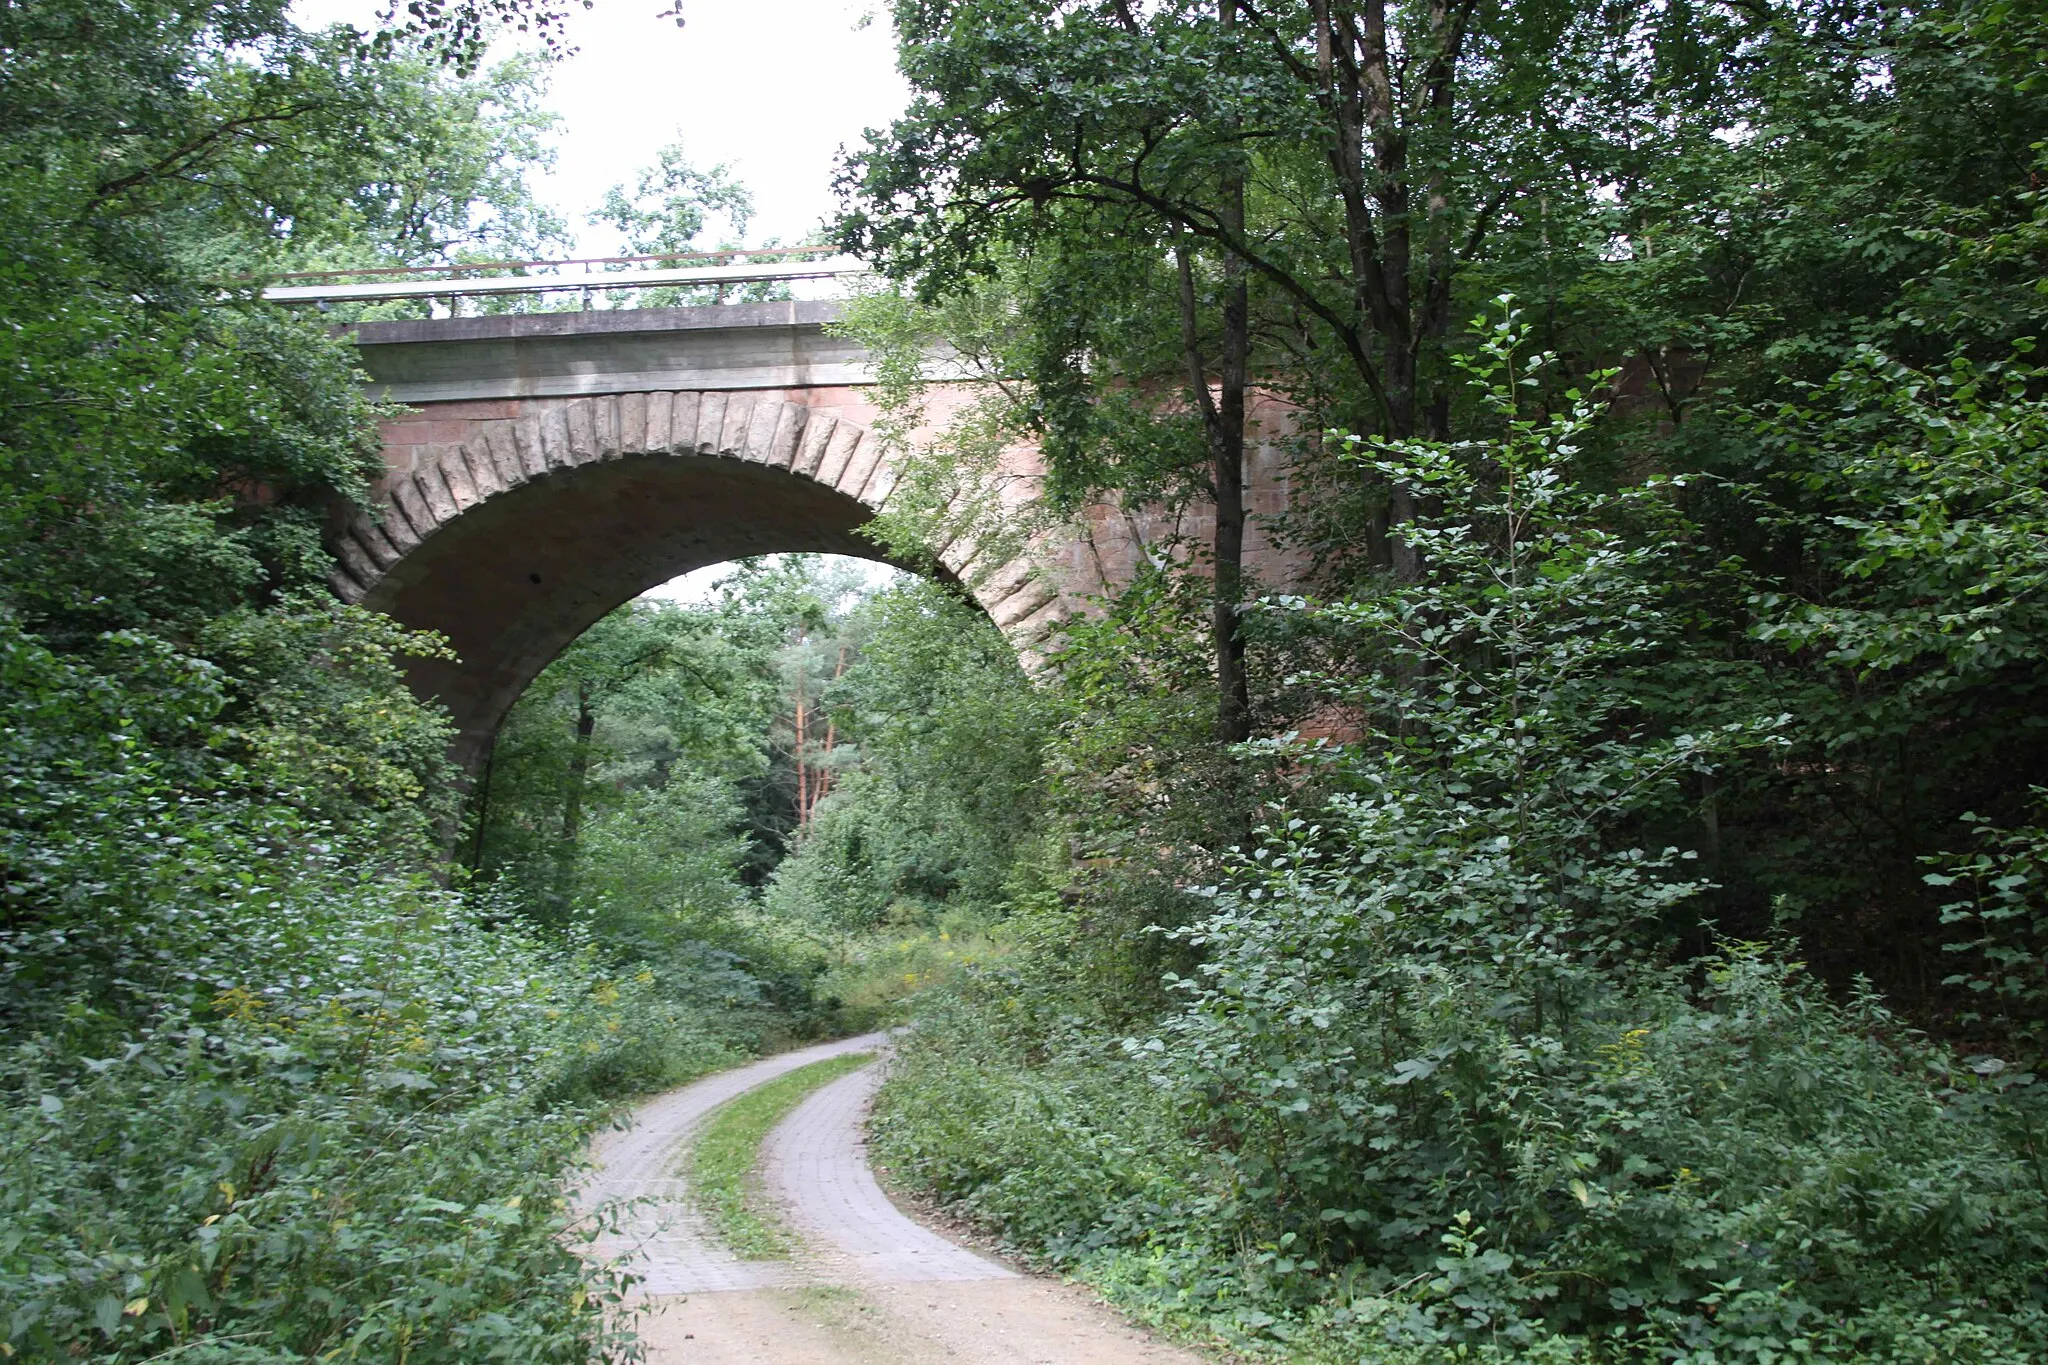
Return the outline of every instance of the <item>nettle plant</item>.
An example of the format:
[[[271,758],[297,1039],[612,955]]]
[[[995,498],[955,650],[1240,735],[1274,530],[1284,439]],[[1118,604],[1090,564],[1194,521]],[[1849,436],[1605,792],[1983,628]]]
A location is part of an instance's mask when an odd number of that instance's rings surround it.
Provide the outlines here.
[[[1497,433],[1459,443],[1345,439],[1350,458],[1416,493],[1424,515],[1400,529],[1425,565],[1421,576],[1349,601],[1269,603],[1345,640],[1354,663],[1318,681],[1365,721],[1366,736],[1328,758],[1346,790],[1317,816],[1271,828],[1215,897],[1216,913],[1184,934],[1206,957],[1198,973],[1177,983],[1188,1005],[1148,1047],[1172,1058],[1168,1078],[1214,1119],[1232,1195],[1271,1235],[1269,1264],[1281,1272],[1329,1270],[1341,1261],[1369,1279],[1427,1285],[1444,1234],[1476,1248],[1473,1216],[1497,1239],[1543,1228],[1551,1237],[1590,1212],[1601,1173],[1647,1178],[1647,1171],[1564,1140],[1579,1124],[1563,1113],[1594,1091],[1639,1022],[1636,994],[1669,978],[1659,948],[1705,886],[1691,850],[1644,838],[1681,822],[1688,776],[1709,772],[1734,752],[1773,744],[1777,717],[1726,719],[1698,729],[1668,723],[1658,677],[1687,662],[1697,618],[1736,572],[1698,553],[1667,477],[1602,488],[1573,470],[1604,403],[1573,389],[1562,412],[1524,413],[1549,356],[1523,357],[1528,330],[1507,300],[1468,365]],[[1508,1271],[1513,1256],[1477,1251],[1455,1276]],[[1553,1279],[1525,1290],[1538,1300],[1560,1292]]]
[[[1468,1341],[1519,1360],[1541,1343],[1586,1360],[2025,1359],[2048,1339],[2031,1278],[2048,1230],[2038,1167],[1985,1116],[1993,1085],[1897,1027],[1869,991],[1839,1005],[1798,967],[1754,946],[1716,944],[1699,923],[1709,882],[1683,838],[1698,823],[1699,776],[1779,745],[1785,723],[1725,635],[1749,589],[1742,567],[1702,552],[1666,478],[1607,485],[1580,470],[1600,402],[1574,391],[1562,413],[1523,412],[1546,357],[1520,358],[1527,331],[1509,307],[1467,364],[1496,423],[1493,436],[1464,443],[1351,441],[1352,458],[1415,490],[1424,514],[1404,529],[1424,569],[1349,602],[1271,604],[1341,638],[1355,663],[1320,682],[1364,719],[1364,735],[1326,758],[1343,792],[1313,816],[1278,821],[1211,895],[1215,913],[1183,932],[1203,961],[1176,985],[1185,1005],[1139,1044],[1212,1151],[1216,1168],[1194,1225],[1270,1302],[1292,1298],[1307,1326],[1350,1345]]]

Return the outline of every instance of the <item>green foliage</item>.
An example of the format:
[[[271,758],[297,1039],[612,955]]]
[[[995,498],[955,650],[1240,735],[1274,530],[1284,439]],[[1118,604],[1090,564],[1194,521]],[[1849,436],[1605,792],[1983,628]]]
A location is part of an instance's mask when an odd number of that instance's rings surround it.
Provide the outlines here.
[[[2014,828],[2003,828],[1964,816],[1973,826],[1973,850],[1965,856],[1931,856],[1924,860],[1942,869],[1923,875],[1927,884],[1957,898],[1941,905],[1942,925],[1960,927],[1943,949],[1956,956],[1957,971],[1942,984],[1966,989],[1970,1003],[1961,1021],[2038,1072],[2048,1054],[2048,828],[2044,828],[2043,809],[2048,793],[2036,788],[2033,817]],[[1977,1059],[1978,1068],[1994,1076],[2008,1070],[2006,1058],[1988,1056]],[[2020,1071],[2015,1078],[2025,1084],[2031,1073]]]
[[[778,914],[844,929],[872,929],[891,916],[935,915],[940,907],[989,914],[1000,905],[1014,864],[1031,836],[1045,727],[1045,707],[993,624],[948,589],[922,582],[880,592],[857,608],[853,624],[864,638],[858,653],[826,694],[844,743],[857,749],[862,765],[837,783],[771,882],[764,904]]]
[[[777,916],[853,931],[872,929],[882,925],[900,896],[943,896],[948,889],[949,853],[922,822],[903,821],[891,804],[895,790],[855,774],[821,805],[794,852],[775,867],[763,904]]]
[[[355,148],[349,175],[356,182],[330,219],[295,225],[290,239],[267,254],[266,262],[277,270],[331,272],[527,260],[568,253],[574,244],[565,221],[535,195],[535,181],[552,169],[558,119],[545,108],[549,71],[542,55],[517,54],[475,74],[458,75],[433,53],[413,43],[370,67],[362,96],[371,107],[375,133]],[[325,307],[321,319],[329,323],[428,316],[426,300],[396,300]],[[485,311],[504,311],[528,305],[517,297],[484,300]]]
[[[610,188],[601,207],[589,219],[615,230],[626,254],[677,257],[710,249],[727,250],[740,248],[755,212],[754,194],[723,163],[701,171],[689,161],[683,143],[675,142],[659,150],[656,164],[641,171],[632,194],[619,184]],[[740,285],[667,286],[611,293],[613,306],[656,307],[784,300],[791,297],[787,284],[758,282]],[[714,248],[696,239],[714,223],[723,225]],[[762,245],[772,247],[778,244],[772,239]]]
[[[776,679],[761,638],[721,629],[721,615],[638,601],[603,619],[542,672],[506,719],[475,801],[476,836],[470,853],[479,870],[517,885],[521,899],[539,913],[561,915],[576,893],[574,848],[590,821],[602,819],[629,791],[658,791],[673,781],[711,797],[705,816],[734,819],[731,791],[763,777],[769,766],[764,743],[777,700]],[[713,826],[698,820],[699,833]]]
[[[693,1196],[708,1214],[721,1239],[736,1255],[749,1260],[787,1259],[793,1247],[792,1237],[754,1182],[763,1140],[799,1103],[821,1086],[874,1062],[874,1053],[851,1053],[809,1064],[750,1090],[716,1110],[692,1142],[687,1160]]]
[[[1526,328],[1513,312],[1490,327],[1470,368],[1499,436],[1477,442],[1353,442],[1354,456],[1419,493],[1425,513],[1403,529],[1424,572],[1339,602],[1275,601],[1265,608],[1342,642],[1320,686],[1363,718],[1358,739],[1335,749],[1275,742],[1333,792],[1309,813],[1276,820],[1223,862],[1203,912],[1168,935],[1191,952],[1169,984],[1178,999],[1113,1058],[1099,1035],[1112,1018],[1054,945],[932,1011],[939,1031],[913,1048],[876,1131],[888,1159],[1041,1251],[1072,1261],[1156,1311],[1303,1357],[1419,1359],[1454,1350],[1591,1360],[2023,1360],[2048,1347],[2037,1284],[2048,1221],[2034,1078],[1992,1058],[1968,1065],[1898,1025],[1864,986],[1844,1005],[1771,949],[1722,943],[1680,960],[1709,887],[1694,849],[1649,838],[1707,832],[1691,818],[1698,783],[1803,740],[1793,719],[1770,711],[1769,673],[1711,626],[1754,592],[1743,566],[1716,557],[1684,512],[1681,482],[1649,477],[1614,488],[1585,474],[1595,401],[1567,391],[1565,409],[1530,411],[1548,358],[1523,358]],[[1997,949],[1968,945],[2018,998],[2031,918],[1983,898],[1950,913],[1982,924]],[[2024,833],[1970,867],[1994,896],[2031,885]],[[1889,605],[1876,575],[1845,580],[1873,607]],[[958,1116],[939,1115],[931,1097],[953,1087],[970,1097]],[[1916,433],[1968,427],[1882,423],[1909,449]],[[1912,518],[1876,517],[1851,531],[1885,537]],[[1851,406],[1840,439],[1859,451]],[[1898,573],[1940,573],[1907,556]]]
[[[1993,1089],[1941,1052],[1911,1041],[1867,998],[1845,1011],[1794,968],[1749,951],[1710,964],[1701,987],[1647,973],[1634,988],[1532,1040],[1488,1018],[1484,990],[1466,994],[1456,966],[1416,962],[1405,1001],[1378,1006],[1336,984],[1344,969],[1260,951],[1257,939],[1342,909],[1263,900],[1224,913],[1229,977],[1256,959],[1261,986],[1236,993],[1175,1041],[1228,1040],[1240,1061],[1225,1078],[1176,1050],[1111,1054],[1090,1022],[1042,1015],[1034,992],[1000,976],[930,1011],[884,1092],[874,1127],[879,1158],[904,1178],[953,1200],[1030,1249],[1076,1269],[1130,1304],[1255,1352],[1305,1360],[1567,1359],[1778,1359],[2019,1361],[2039,1352],[2045,1330],[2029,1287],[2048,1213],[2035,1170],[2000,1122]],[[1395,1009],[1422,1056],[1395,1067],[1371,1031]],[[1398,951],[1393,932],[1351,951]]]
[[[915,1029],[900,1047],[870,1121],[875,1159],[899,1181],[958,1205],[1017,1249],[1072,1266],[1106,1247],[1147,1244],[1154,1237],[1169,1237],[1200,1209],[1179,1206],[1202,1189],[1206,1161],[1169,1099],[1091,1018],[1075,1014],[1052,991],[1004,966],[921,1000]]]
[[[909,1021],[927,996],[949,990],[972,973],[1006,957],[1012,948],[1009,926],[963,910],[947,910],[932,923],[929,909],[899,904],[896,914],[879,927],[831,941],[829,961],[810,986],[815,999],[846,1031],[860,1031]]]
[[[1984,366],[1959,355],[1935,371],[1920,371],[1866,347],[1823,385],[1809,387],[1751,424],[1783,470],[1797,469],[1814,572],[1832,589],[1819,601],[1796,602],[1781,594],[1761,597],[1759,637],[1815,655],[1826,664],[1891,679],[1889,705],[1900,713],[1942,703],[1944,696],[1977,691],[2038,656],[2045,633],[2034,598],[2048,564],[2048,496],[2040,488],[2048,453],[2048,405],[2041,398],[2048,371],[2023,360]]]
[[[447,647],[438,638],[405,630],[389,619],[320,596],[294,594],[266,611],[240,607],[206,624],[200,646],[221,668],[229,699],[210,744],[235,758],[248,777],[307,816],[351,828],[353,838],[401,857],[427,850],[456,814],[455,781],[447,755],[453,736],[443,716],[410,703],[397,660],[409,657],[446,657]]]
[[[734,831],[741,811],[730,793],[711,781],[678,771],[661,788],[628,790],[617,806],[592,822],[580,841],[576,903],[591,932],[626,957],[645,958],[683,941],[717,943],[730,934],[730,923],[745,896],[735,874],[746,847]]]
[[[560,1200],[562,1178],[620,1079],[668,1082],[735,1058],[742,1035],[703,1011],[653,1013],[573,959],[481,921],[448,894],[284,855],[233,864],[235,895],[177,896],[124,923],[134,945],[122,974],[170,986],[155,1011],[138,1019],[61,975],[35,935],[9,935],[5,1121],[0,1121],[0,1293],[15,1354],[136,1361],[173,1348],[234,1360],[294,1360],[335,1351],[376,1358],[581,1361],[603,1332],[603,1306],[573,1248],[580,1229]],[[649,1077],[619,1063],[645,1042],[662,1052],[662,1071]]]
[[[1837,374],[1743,415],[1747,452],[1723,485],[1700,484],[1698,506],[1714,540],[1735,541],[1754,568],[1745,601],[1721,613],[1722,628],[1740,624],[1761,647],[1731,643],[1767,681],[1730,691],[1724,667],[1716,703],[1789,712],[1787,762],[1736,767],[1710,796],[1719,847],[1710,849],[1724,924],[1754,934],[1774,923],[1797,929],[1817,966],[1838,980],[1865,970],[1896,1000],[1930,1016],[1975,1012],[1974,1003],[1945,983],[1943,897],[1921,881],[1925,861],[1967,847],[1982,827],[2025,825],[2045,754],[2037,701],[2039,662],[2048,646],[2029,586],[2041,570],[2041,511],[2034,493],[2044,446],[2042,370],[2023,358],[1979,362],[1960,355],[1930,370],[1862,350]],[[1755,518],[1740,536],[1710,529],[1740,512]],[[1817,848],[1859,847],[1856,859],[1814,858]]]
[[[294,1359],[335,1348],[429,1359],[580,1359],[605,1329],[558,1199],[561,1177],[608,1098],[717,1066],[759,1036],[745,1003],[678,1006],[678,998],[711,996],[711,982],[642,975],[615,983],[596,954],[529,940],[414,872],[430,834],[420,782],[441,784],[445,726],[403,690],[391,658],[416,643],[380,617],[303,603],[297,610],[224,620],[223,670],[138,631],[104,636],[91,657],[60,656],[9,622],[0,643],[5,900],[0,930],[0,1095],[0,1291],[12,1350],[128,1361],[178,1346],[238,1359]]]
[[[703,172],[691,165],[680,142],[661,149],[656,165],[643,171],[632,195],[622,186],[612,186],[592,221],[608,224],[619,233],[628,252],[641,254],[682,253],[697,249],[696,240],[715,216],[724,219],[728,231],[721,235],[731,242],[744,238],[755,208],[751,193],[732,179],[729,168],[721,164]]]
[[[56,3],[0,11],[0,219],[15,247],[0,270],[0,1132],[0,1355],[39,1359],[281,1361],[314,1358],[578,1361],[620,1345],[608,1314],[620,1288],[583,1264],[563,1187],[588,1134],[615,1100],[735,1060],[773,1025],[755,980],[721,962],[679,955],[628,970],[575,935],[530,936],[503,900],[441,887],[456,795],[445,717],[406,691],[402,663],[446,646],[326,597],[321,528],[378,467],[375,434],[349,349],[319,319],[294,317],[248,297],[253,278],[284,265],[413,260],[545,237],[518,173],[538,156],[535,67],[517,64],[473,81],[435,63],[471,55],[483,17],[541,14],[516,0],[414,6],[412,36],[300,32],[279,4]]]

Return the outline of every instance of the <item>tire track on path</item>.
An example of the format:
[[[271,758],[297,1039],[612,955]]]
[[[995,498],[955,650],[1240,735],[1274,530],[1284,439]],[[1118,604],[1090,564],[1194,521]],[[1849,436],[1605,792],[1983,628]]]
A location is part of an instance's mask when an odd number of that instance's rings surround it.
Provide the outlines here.
[[[725,1249],[689,1198],[686,1183],[677,1167],[690,1134],[717,1108],[744,1092],[812,1062],[847,1053],[886,1048],[887,1034],[875,1033],[789,1052],[713,1075],[652,1100],[635,1111],[631,1127],[599,1135],[590,1148],[596,1172],[580,1191],[579,1208],[585,1215],[617,1216],[617,1225],[594,1240],[593,1254],[641,1278],[636,1295],[656,1296],[703,1291],[753,1289],[800,1283],[803,1277],[791,1262],[744,1262]]]
[[[794,1262],[742,1262],[720,1244],[690,1202],[676,1166],[691,1132],[725,1101],[798,1067],[846,1052],[887,1050],[888,1036],[872,1034],[778,1056],[702,1080],[642,1106],[629,1130],[607,1134],[592,1146],[598,1170],[583,1192],[585,1209],[636,1200],[618,1231],[599,1239],[596,1249],[643,1279],[634,1296],[649,1365],[1201,1365],[1201,1357],[1154,1340],[1077,1287],[1025,1274],[950,1241],[906,1216],[884,1194],[868,1165],[863,1124],[885,1060],[830,1082],[801,1102],[763,1143],[763,1185],[781,1204],[806,1248]]]
[[[763,1143],[762,1166],[766,1188],[785,1206],[790,1222],[805,1240],[813,1270],[828,1280],[912,1283],[1018,1279],[1018,1272],[954,1243],[908,1218],[882,1191],[868,1161],[863,1127],[867,1110],[882,1079],[883,1067],[879,1062],[832,1081],[805,1099]]]

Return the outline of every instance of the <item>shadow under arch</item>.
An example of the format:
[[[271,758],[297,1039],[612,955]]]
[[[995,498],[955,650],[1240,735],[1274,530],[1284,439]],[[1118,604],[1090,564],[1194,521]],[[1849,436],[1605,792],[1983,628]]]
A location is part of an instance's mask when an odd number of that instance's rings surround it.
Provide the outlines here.
[[[408,680],[418,694],[445,704],[459,730],[455,758],[471,769],[483,758],[510,707],[547,663],[604,615],[654,586],[695,568],[763,553],[808,551],[884,559],[856,530],[885,505],[895,482],[879,441],[866,428],[764,392],[675,392],[567,399],[535,404],[518,416],[474,422],[461,443],[432,447],[384,480],[376,512],[353,511],[334,528],[335,590],[345,599],[446,636],[458,658],[413,661]],[[1013,642],[1026,649],[1056,622],[1060,593],[1026,561],[977,564],[974,546],[958,545],[940,552],[940,576],[960,583]]]

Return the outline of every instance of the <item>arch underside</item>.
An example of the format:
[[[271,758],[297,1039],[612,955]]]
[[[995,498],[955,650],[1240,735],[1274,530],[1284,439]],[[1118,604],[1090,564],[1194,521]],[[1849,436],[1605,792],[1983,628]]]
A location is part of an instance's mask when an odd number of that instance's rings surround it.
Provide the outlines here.
[[[856,530],[884,506],[895,480],[868,430],[773,396],[741,393],[656,393],[562,400],[525,416],[477,423],[464,443],[431,449],[413,468],[387,477],[379,510],[350,515],[332,538],[339,563],[333,582],[340,596],[447,637],[458,659],[414,661],[408,679],[419,694],[445,704],[460,731],[456,757],[467,765],[480,759],[513,702],[551,659],[610,610],[678,574],[719,562],[763,553],[805,551],[882,558]],[[942,554],[944,572],[959,579],[1011,639],[1027,650],[1056,624],[1060,595],[1024,562],[977,565],[971,545]]]

